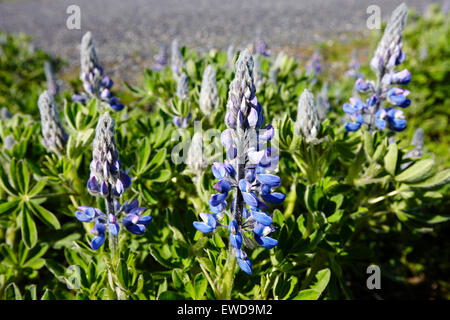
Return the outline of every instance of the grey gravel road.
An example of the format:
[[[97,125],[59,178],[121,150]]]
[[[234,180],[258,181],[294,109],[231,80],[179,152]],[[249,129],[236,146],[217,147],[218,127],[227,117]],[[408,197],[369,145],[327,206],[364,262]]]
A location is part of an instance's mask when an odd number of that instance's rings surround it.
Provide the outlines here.
[[[35,45],[53,54],[61,56],[68,60],[70,64],[78,64],[78,48],[81,37],[88,29],[93,32],[100,59],[105,64],[114,62],[118,67],[114,73],[120,73],[124,70],[133,71],[143,64],[149,64],[160,42],[169,43],[176,35],[180,40],[181,44],[204,49],[213,47],[226,48],[231,42],[236,46],[245,45],[252,42],[259,30],[271,48],[275,49],[283,47],[298,48],[303,45],[337,36],[343,38],[351,32],[366,30],[367,6],[374,4],[380,6],[383,19],[388,17],[393,8],[400,4],[402,0],[195,0],[21,0],[15,1],[0,2],[0,28],[9,32],[24,32],[33,36]],[[74,4],[81,8],[81,30],[70,30],[66,29],[67,7]],[[406,0],[407,5],[423,11],[431,1],[425,0]]]

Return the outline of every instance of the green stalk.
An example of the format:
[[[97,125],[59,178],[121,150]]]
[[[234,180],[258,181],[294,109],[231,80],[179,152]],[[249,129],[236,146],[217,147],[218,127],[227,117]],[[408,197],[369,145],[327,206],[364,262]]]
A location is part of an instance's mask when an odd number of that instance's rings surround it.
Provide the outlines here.
[[[233,254],[233,249],[230,244],[227,256],[226,262],[222,269],[222,272],[219,280],[217,286],[216,298],[220,300],[231,300],[232,291],[234,282],[234,277],[236,265],[237,260],[234,253]]]

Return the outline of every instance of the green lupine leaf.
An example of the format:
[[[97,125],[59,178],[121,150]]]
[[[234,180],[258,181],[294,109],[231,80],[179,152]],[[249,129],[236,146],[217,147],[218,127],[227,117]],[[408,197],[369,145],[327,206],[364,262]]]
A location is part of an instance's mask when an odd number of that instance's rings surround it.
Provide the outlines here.
[[[123,259],[120,259],[119,264],[118,262],[117,274],[119,281],[124,288],[128,288],[129,280],[129,274],[128,267],[126,263]]]
[[[29,197],[34,196],[40,193],[44,188],[46,184],[47,180],[47,178],[43,178],[39,180],[37,184],[34,185],[34,186],[28,194]]]
[[[320,296],[320,292],[317,291],[313,289],[304,289],[306,290],[302,290],[292,299],[295,300],[317,300]]]
[[[390,175],[394,176],[396,170],[398,158],[398,148],[396,143],[393,143],[389,145],[387,153],[385,157],[384,158],[384,165],[386,170]]]
[[[18,170],[17,170],[19,185],[21,190],[26,194],[28,193],[30,181],[30,174],[27,166],[25,161],[19,161],[17,165],[18,165]]]
[[[5,290],[5,295],[7,300],[23,300],[23,297],[19,289],[15,283],[13,282],[7,286]]]
[[[0,216],[5,214],[12,213],[17,207],[20,203],[20,200],[16,199],[8,202],[0,203]]]
[[[15,159],[12,159],[9,168],[9,175],[12,185],[16,191],[21,191],[20,187],[19,189],[19,184],[17,170],[17,163]]]
[[[43,207],[31,200],[30,205],[30,206],[33,212],[41,221],[54,228],[55,229],[60,229],[60,224],[58,220],[55,215]]]
[[[163,164],[166,159],[166,150],[164,147],[162,150],[161,148],[153,158],[149,165],[149,169],[150,167],[153,171],[154,170],[158,168]]]
[[[448,183],[450,180],[450,169],[446,169],[436,174],[422,182],[415,184],[410,185],[410,187],[419,188],[432,188]]]
[[[137,174],[141,174],[145,172],[148,167],[148,161],[150,157],[151,153],[151,148],[150,143],[146,137],[142,142],[138,150],[137,169]]]
[[[158,171],[150,176],[150,178],[153,182],[157,182],[160,183],[167,181],[170,177],[171,175],[171,171],[167,169],[163,169],[163,170]]]
[[[10,185],[8,178],[4,171],[2,166],[0,164],[0,186],[10,195],[16,195],[15,189],[14,185]]]
[[[195,286],[195,297],[197,300],[202,298],[204,295],[206,291],[208,284],[207,280],[202,273],[199,273],[195,278],[194,282]]]
[[[434,160],[430,159],[425,159],[417,162],[412,165],[395,177],[395,180],[399,182],[404,182],[411,183],[421,181],[429,177],[432,172],[434,165]]]
[[[0,253],[4,260],[2,261],[5,263],[11,267],[12,267],[18,263],[17,258],[12,249],[8,244],[7,244],[4,243],[0,245]]]
[[[56,300],[56,298],[54,294],[48,289],[47,288],[41,298],[41,300]]]
[[[324,269],[323,269],[318,272],[317,273],[315,277],[316,278],[316,282],[312,285],[309,287],[314,290],[315,290],[321,294],[324,291],[328,284],[331,276],[331,272],[330,269],[326,268]]]
[[[27,205],[28,204],[22,204],[21,221],[21,226],[22,238],[25,244],[28,248],[33,248],[36,244],[38,239],[38,235],[36,226],[31,214],[30,210]]]

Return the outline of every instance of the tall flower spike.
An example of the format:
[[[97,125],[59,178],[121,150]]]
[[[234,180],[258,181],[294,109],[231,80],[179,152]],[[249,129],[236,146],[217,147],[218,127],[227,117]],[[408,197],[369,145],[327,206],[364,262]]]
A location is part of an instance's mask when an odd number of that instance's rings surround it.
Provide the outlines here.
[[[348,77],[356,79],[360,77],[361,75],[360,71],[359,73],[360,68],[360,64],[357,56],[357,52],[355,48],[352,52],[351,60],[350,60],[349,64],[349,68],[346,72],[346,74]]]
[[[93,144],[93,159],[90,165],[91,171],[87,186],[90,193],[95,196],[106,198],[111,196],[120,197],[126,189],[130,187],[131,183],[131,179],[124,170],[122,170],[116,145],[115,138],[115,121],[107,112],[100,117],[96,128],[96,132]]]
[[[306,89],[305,88],[299,99],[298,107],[297,112],[297,117],[296,121],[294,125],[294,131],[295,135],[304,137],[307,143],[316,142],[318,136],[320,128],[320,122],[317,108],[316,107],[313,94]]]
[[[49,151],[61,156],[65,153],[65,145],[68,139],[68,135],[63,129],[56,105],[53,96],[48,93],[48,91],[44,91],[39,97],[38,102],[39,111],[40,111],[43,140],[45,148]]]
[[[187,165],[190,171],[191,171],[198,176],[203,172],[206,167],[206,162],[204,158],[203,149],[203,138],[201,132],[196,132],[193,137],[188,151],[187,158]]]
[[[121,111],[124,107],[124,105],[120,103],[120,99],[111,95],[111,91],[110,91],[113,85],[113,81],[103,73],[103,69],[100,65],[97,56],[92,35],[89,31],[83,36],[81,43],[80,54],[81,69],[80,67],[80,78],[83,84],[83,87],[85,92],[81,94],[74,94],[72,99],[77,102],[84,102],[91,98],[97,98],[101,103],[101,105],[105,105],[116,111]]]
[[[167,65],[168,57],[167,50],[167,46],[164,44],[162,44],[159,49],[159,50],[158,54],[154,56],[155,62],[156,60],[156,64],[153,69],[156,71],[161,70]]]
[[[244,272],[251,274],[251,263],[244,250],[244,245],[250,242],[245,233],[250,232],[256,242],[263,247],[270,249],[277,245],[277,241],[269,236],[275,229],[272,225],[272,217],[264,211],[268,208],[267,203],[277,204],[284,201],[285,194],[272,191],[281,184],[280,178],[269,172],[276,168],[278,161],[278,151],[273,148],[265,148],[264,143],[272,139],[274,135],[274,128],[268,124],[265,129],[261,129],[264,119],[262,109],[256,98],[253,74],[254,61],[250,51],[246,49],[240,53],[235,69],[235,77],[230,84],[225,121],[228,128],[221,133],[221,142],[227,152],[227,160],[223,163],[215,162],[212,167],[213,175],[219,180],[213,187],[218,193],[211,196],[209,203],[211,213],[200,213],[203,222],[194,222],[194,227],[201,232],[206,233],[214,232],[218,228],[228,227],[220,223],[226,213],[231,220],[228,226],[230,244],[238,261],[238,265]],[[229,211],[227,211],[227,198],[230,192],[234,192]]]
[[[203,75],[201,88],[199,100],[199,105],[201,110],[205,116],[209,116],[218,106],[219,101],[217,84],[216,79],[216,71],[212,65],[208,65],[204,71]]]
[[[55,76],[53,72],[52,66],[51,66],[50,62],[46,61],[44,64],[44,68],[46,79],[47,85],[47,89],[49,94],[54,95],[58,93],[59,91],[59,87],[56,81]]]
[[[265,41],[259,36],[255,42],[254,42],[253,46],[255,54],[259,54],[268,57],[272,54],[271,53]]]
[[[377,79],[375,81],[371,80],[365,80],[361,74],[355,82],[355,96],[350,99],[350,104],[345,103],[343,109],[346,114],[347,120],[345,126],[347,131],[355,131],[360,129],[363,124],[367,125],[369,130],[373,130],[377,128],[381,130],[388,128],[395,131],[401,131],[405,129],[407,123],[403,111],[393,107],[408,108],[412,101],[408,99],[409,91],[392,85],[407,85],[411,80],[411,73],[406,69],[399,71],[394,71],[395,67],[403,63],[405,59],[405,55],[402,49],[402,33],[407,19],[408,9],[404,3],[394,10],[374,55],[370,62],[371,68],[375,71]],[[368,94],[368,97],[365,102],[360,99],[358,92]],[[383,105],[386,103],[390,104],[394,107]]]
[[[189,82],[186,74],[184,73],[182,73],[178,80],[177,85],[177,89],[176,94],[181,100],[185,100],[188,99],[189,95],[189,91],[188,84]]]
[[[276,84],[278,74],[281,68],[281,63],[285,55],[283,51],[281,51],[277,56],[275,61],[269,71],[269,81],[275,84]]]
[[[418,128],[415,132],[413,137],[411,141],[411,145],[415,148],[404,155],[403,159],[417,158],[422,157],[423,153],[424,137],[424,132],[422,128]],[[401,169],[403,170],[410,166],[413,162],[408,162],[401,165]]]
[[[309,61],[307,62],[306,67],[306,73],[308,76],[312,76],[321,74],[322,70],[322,59],[320,53],[318,49],[315,49],[315,50]]]
[[[322,87],[321,91],[317,97],[317,107],[319,120],[322,121],[325,119],[330,109],[330,106],[328,92],[328,84],[329,83],[325,82]]]
[[[171,67],[173,74],[174,78],[177,79],[181,76],[182,70],[185,66],[178,39],[174,39],[172,42],[171,49]]]
[[[81,42],[80,53],[80,63],[81,67],[80,72],[80,79],[87,75],[96,68],[100,66],[98,59],[92,34],[89,30],[82,38]]]
[[[254,74],[253,72],[254,77],[254,81],[256,90],[259,90],[263,82],[263,75],[261,66],[260,57],[257,53],[254,57]]]
[[[385,72],[385,69],[391,69],[404,60],[404,54],[402,50],[402,34],[406,23],[408,11],[406,4],[402,3],[393,12],[384,32],[384,33],[380,42],[371,61],[371,68],[379,74]]]
[[[17,144],[17,142],[12,135],[7,135],[9,136],[6,136],[3,142],[4,143],[4,147],[8,150],[11,151],[15,144]]]
[[[233,45],[230,45],[227,50],[227,64],[230,69],[233,69],[234,67],[234,63],[235,53],[236,55],[235,49]]]
[[[13,116],[9,110],[5,107],[2,107],[0,111],[0,119],[4,120],[8,120],[12,118]]]
[[[119,243],[118,239],[120,228],[119,223],[123,226],[130,232],[141,236],[146,231],[146,227],[153,220],[150,215],[141,215],[147,209],[139,206],[138,198],[131,201],[126,201],[121,205],[117,198],[121,197],[125,190],[131,186],[131,178],[122,170],[115,141],[115,120],[106,112],[99,119],[93,144],[93,159],[90,165],[90,177],[87,184],[88,192],[93,195],[105,199],[106,214],[97,208],[80,206],[75,213],[76,218],[82,222],[91,222],[95,221],[95,225],[90,231],[94,236],[91,241],[91,249],[98,250],[103,244],[108,233],[112,260],[117,260],[118,255]],[[120,221],[119,218],[121,214],[126,215]]]

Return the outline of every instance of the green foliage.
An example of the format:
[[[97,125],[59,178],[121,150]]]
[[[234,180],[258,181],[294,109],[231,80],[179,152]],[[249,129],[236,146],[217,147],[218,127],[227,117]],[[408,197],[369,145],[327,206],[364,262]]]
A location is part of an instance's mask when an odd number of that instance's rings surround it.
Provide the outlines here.
[[[203,131],[223,130],[228,88],[235,72],[227,67],[227,53],[213,50],[203,55],[182,47],[190,95],[184,102],[175,97],[176,82],[169,67],[160,71],[144,70],[141,85],[126,84],[127,91],[117,94],[130,99],[123,111],[111,113],[116,121],[116,141],[123,167],[133,179],[131,188],[126,191],[126,199],[137,198],[154,218],[142,237],[122,232],[118,243],[120,256],[110,257],[107,245],[94,252],[89,246],[91,224],[77,221],[74,215],[77,206],[96,206],[104,210],[104,204],[90,196],[86,189],[92,152],[91,145],[99,116],[105,111],[94,98],[84,105],[57,97],[63,125],[70,136],[64,158],[51,154],[43,147],[37,108],[37,96],[44,89],[42,63],[50,58],[39,50],[29,51],[27,37],[7,35],[0,58],[0,106],[6,106],[15,116],[0,121],[0,299],[265,299],[295,299],[302,300],[372,298],[366,287],[366,267],[372,264],[381,266],[386,298],[403,298],[411,291],[416,298],[425,286],[432,297],[447,298],[450,287],[445,272],[450,266],[447,247],[449,243],[448,216],[450,170],[448,166],[448,74],[449,70],[448,17],[433,7],[427,16],[410,15],[404,38],[406,66],[414,77],[410,85],[412,104],[405,112],[408,120],[408,130],[397,135],[387,132],[346,132],[341,122],[343,101],[352,95],[353,81],[327,71],[313,80],[304,75],[304,63],[292,57],[284,57],[275,84],[265,80],[256,92],[267,122],[272,123],[277,132],[273,143],[278,143],[280,158],[277,174],[281,179],[280,191],[288,195],[283,204],[269,208],[276,228],[272,236],[279,241],[275,248],[268,250],[258,247],[247,252],[254,268],[252,277],[238,270],[233,253],[229,252],[228,233],[221,229],[212,235],[201,234],[193,226],[200,212],[208,212],[208,201],[215,182],[210,170],[211,161],[220,158],[223,154],[212,154],[207,157],[208,165],[201,174],[194,174],[184,163],[174,164],[174,151],[186,152],[194,132],[193,122],[184,129],[175,128],[171,117],[191,115],[193,120],[201,121]],[[325,81],[330,84],[331,111],[321,125],[317,141],[313,145],[293,133],[299,95],[307,87],[316,97]],[[203,70],[210,64],[215,67],[220,105],[210,116],[201,113],[198,102]],[[425,144],[422,157],[406,157],[414,131],[418,126],[425,130]],[[328,65],[341,63],[343,46],[321,45]],[[260,57],[263,76],[267,80],[272,61],[266,57]],[[357,46],[374,47],[379,36],[378,32],[367,43],[361,42]],[[414,277],[424,278],[420,287],[411,283]],[[367,71],[370,56],[366,56],[362,69]],[[427,47],[428,55],[420,57],[420,49]],[[4,143],[12,137],[15,143],[8,147]],[[208,143],[219,144],[217,136]]]

